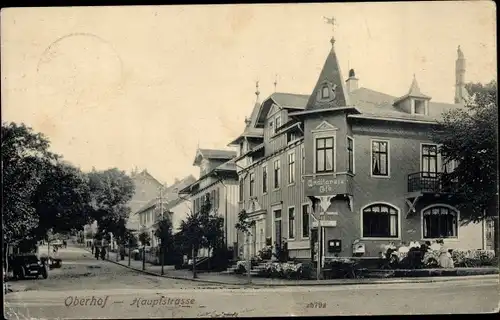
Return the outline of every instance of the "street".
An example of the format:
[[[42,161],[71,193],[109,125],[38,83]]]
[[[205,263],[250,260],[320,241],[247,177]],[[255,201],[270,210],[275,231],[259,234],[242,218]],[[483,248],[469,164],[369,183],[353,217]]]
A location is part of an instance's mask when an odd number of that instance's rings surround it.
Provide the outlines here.
[[[478,313],[495,311],[498,307],[498,281],[495,277],[468,280],[433,283],[354,285],[260,288],[243,288],[148,276],[106,261],[97,260],[81,248],[60,249],[60,256],[63,260],[63,268],[52,270],[48,279],[16,281],[11,283],[13,291],[5,296],[5,318],[110,318],[165,317],[224,317],[310,315],[360,315]]]

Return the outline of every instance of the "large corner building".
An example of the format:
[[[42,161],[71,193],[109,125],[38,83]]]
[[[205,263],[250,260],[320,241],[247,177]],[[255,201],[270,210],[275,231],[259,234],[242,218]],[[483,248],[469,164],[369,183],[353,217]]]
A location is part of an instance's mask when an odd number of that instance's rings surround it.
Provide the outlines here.
[[[239,148],[238,156],[234,159],[239,181],[239,210],[246,210],[251,220],[255,221],[251,234],[246,240],[241,234],[238,243],[239,250],[254,255],[267,244],[281,244],[286,241],[291,257],[316,260],[319,249],[322,257],[362,255],[367,257],[379,255],[381,245],[391,242],[425,241],[442,238],[450,248],[481,249],[491,245],[483,223],[460,225],[460,211],[454,205],[453,181],[447,179],[446,173],[454,169],[456,163],[444,163],[437,145],[430,140],[430,131],[444,111],[462,106],[468,95],[465,88],[465,58],[459,46],[456,64],[456,85],[455,104],[436,102],[419,87],[416,77],[408,76],[408,90],[399,96],[393,96],[360,86],[354,70],[350,69],[347,79],[342,76],[332,38],[330,51],[310,95],[304,95],[276,92],[254,105],[243,132],[229,144]],[[317,217],[321,221],[319,229]]]

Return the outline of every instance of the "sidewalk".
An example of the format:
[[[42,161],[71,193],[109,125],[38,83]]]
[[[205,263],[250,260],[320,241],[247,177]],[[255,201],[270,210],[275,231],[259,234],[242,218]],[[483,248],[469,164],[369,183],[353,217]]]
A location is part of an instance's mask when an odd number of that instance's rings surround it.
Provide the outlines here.
[[[350,279],[309,280],[298,280],[276,279],[252,277],[250,284],[247,277],[243,275],[238,275],[217,273],[213,272],[209,273],[197,273],[198,278],[193,279],[191,270],[176,270],[171,266],[164,266],[164,277],[168,278],[194,281],[217,284],[230,285],[264,286],[298,286],[339,285],[381,284],[423,283],[474,280],[499,280],[499,274],[487,275],[465,276],[431,277],[407,278],[396,278],[380,279],[372,278]],[[128,256],[122,261],[116,261],[116,253],[110,252],[108,261],[147,274],[155,276],[161,276],[161,267],[147,263],[145,265],[145,270],[142,270],[142,261],[136,261],[132,259],[130,267],[128,265]]]

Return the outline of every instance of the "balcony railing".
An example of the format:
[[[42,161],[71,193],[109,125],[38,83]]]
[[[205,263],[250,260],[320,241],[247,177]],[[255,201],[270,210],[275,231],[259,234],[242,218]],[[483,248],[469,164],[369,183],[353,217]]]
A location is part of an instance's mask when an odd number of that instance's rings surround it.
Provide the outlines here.
[[[417,172],[408,175],[408,192],[438,193],[455,193],[457,189],[457,181],[451,178],[449,174],[445,173],[435,172]]]

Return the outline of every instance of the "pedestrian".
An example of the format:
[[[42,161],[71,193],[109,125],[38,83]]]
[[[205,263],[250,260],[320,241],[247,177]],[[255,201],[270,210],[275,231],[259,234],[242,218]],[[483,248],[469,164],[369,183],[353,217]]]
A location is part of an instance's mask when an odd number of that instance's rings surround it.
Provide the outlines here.
[[[92,244],[91,247],[91,251],[93,255],[94,253],[94,245]]]
[[[99,249],[96,245],[95,250],[95,257],[98,261],[99,259]]]
[[[101,253],[101,259],[104,260],[105,260],[106,256],[106,252],[105,247],[102,247],[101,250],[100,255]]]

